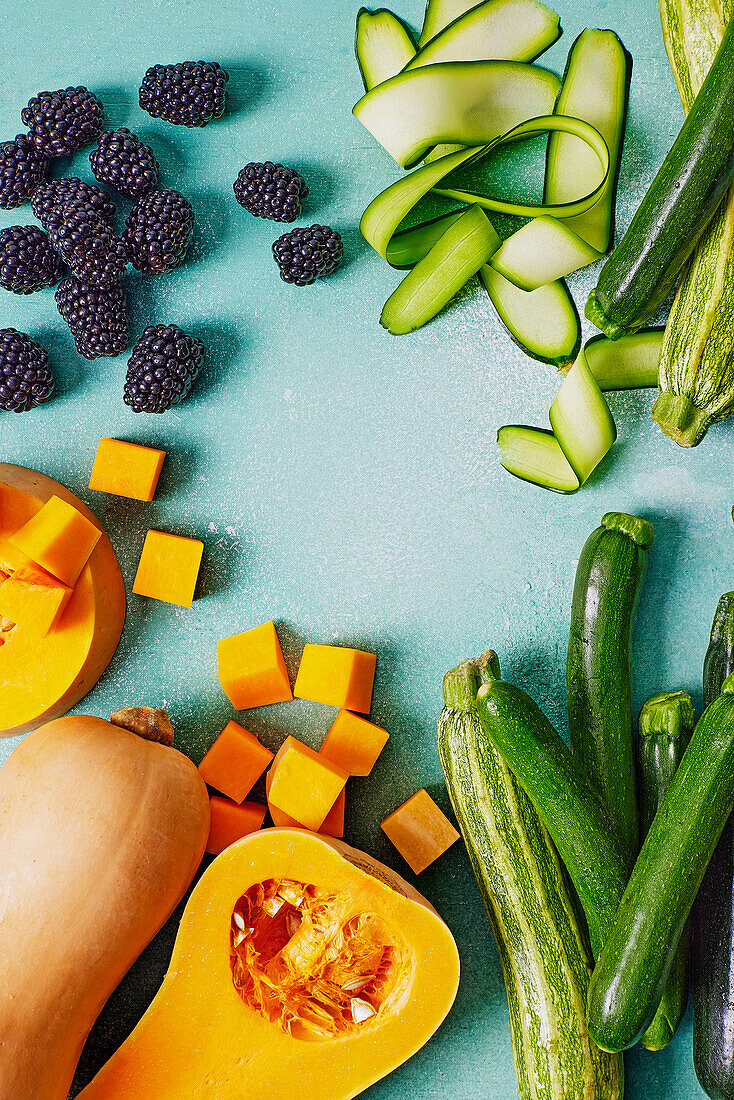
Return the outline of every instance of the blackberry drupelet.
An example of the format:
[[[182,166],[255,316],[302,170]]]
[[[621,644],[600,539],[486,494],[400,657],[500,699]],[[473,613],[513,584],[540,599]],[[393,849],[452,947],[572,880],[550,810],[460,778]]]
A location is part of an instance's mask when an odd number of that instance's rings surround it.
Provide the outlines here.
[[[34,215],[48,231],[58,228],[66,206],[72,201],[81,200],[111,224],[116,211],[115,204],[107,192],[76,177],[51,180],[39,185],[34,192],[31,199],[31,207]]]
[[[29,139],[37,149],[49,157],[69,156],[83,146],[97,139],[104,127],[104,113],[103,106],[99,99],[85,87],[79,86],[50,92],[45,90],[32,98],[21,114],[22,121],[29,129]]]
[[[24,134],[20,134],[13,140],[0,143],[0,208],[10,209],[20,206],[33,192],[36,187],[47,177],[49,164],[47,157],[40,153]]]
[[[136,412],[161,413],[179,403],[188,393],[193,382],[198,375],[205,355],[205,345],[198,339],[188,335],[175,325],[147,327],[134,348],[128,364],[123,400]]]
[[[317,278],[330,274],[339,266],[343,256],[343,246],[341,236],[329,227],[316,225],[310,227],[295,229],[281,236],[272,246],[273,253],[280,269],[281,278],[286,282],[300,286],[309,285]]]
[[[266,163],[249,163],[240,172],[233,186],[237,201],[253,215],[278,222],[292,222],[302,213],[303,203],[309,192],[303,177],[297,172],[280,164]]]
[[[48,235],[36,225],[7,227],[0,232],[0,287],[17,294],[28,294],[57,284],[66,272],[65,264],[52,246]]]
[[[82,200],[77,199],[67,204],[58,223],[50,229],[49,237],[52,244],[66,261],[76,276],[85,284],[97,287],[108,287],[118,282],[128,262],[125,245],[115,234],[106,219]]]
[[[55,386],[53,376],[48,366],[48,356],[45,350],[24,334],[12,328],[0,329],[0,408],[7,411],[24,412],[45,403],[52,396]]]
[[[130,260],[135,268],[145,274],[164,274],[178,267],[183,261],[193,234],[194,212],[188,201],[178,192],[171,190],[155,190],[141,197],[136,203],[126,221],[126,227],[123,238]]]
[[[59,312],[69,327],[79,354],[90,360],[103,356],[118,356],[128,347],[129,323],[125,291],[120,283],[108,288],[101,288],[86,286],[72,274],[64,279],[54,295]]]
[[[225,108],[228,73],[216,62],[191,61],[176,64],[151,66],[147,71],[139,91],[139,106],[153,117],[163,119],[171,123],[191,127],[200,127],[221,116]]]
[[[126,128],[121,128],[115,131],[107,130],[100,136],[97,148],[89,155],[92,172],[97,180],[112,187],[120,193],[132,198],[136,198],[151,191],[159,183],[160,169],[152,149]]]

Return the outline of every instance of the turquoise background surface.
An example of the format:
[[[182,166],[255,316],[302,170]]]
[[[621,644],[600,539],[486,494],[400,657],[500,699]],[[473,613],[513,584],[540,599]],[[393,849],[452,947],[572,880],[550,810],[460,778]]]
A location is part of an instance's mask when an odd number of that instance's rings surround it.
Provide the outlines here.
[[[558,497],[515,481],[500,468],[494,440],[497,426],[517,421],[543,424],[558,381],[553,370],[527,359],[507,338],[475,280],[439,318],[415,335],[393,339],[377,324],[381,305],[399,279],[362,241],[356,226],[367,201],[398,175],[395,165],[349,112],[362,90],[351,49],[356,1],[212,0],[29,0],[3,4],[3,58],[0,70],[0,136],[20,131],[20,109],[37,90],[83,83],[102,96],[110,126],[127,125],[155,147],[165,183],[189,195],[197,214],[196,234],[187,265],[161,280],[127,275],[134,339],[148,323],[177,323],[205,339],[208,362],[188,402],[160,417],[133,414],[121,401],[127,356],[88,363],[77,355],[49,291],[23,299],[1,294],[0,324],[25,330],[49,349],[61,392],[50,405],[22,416],[0,415],[1,458],[34,467],[66,483],[93,508],[114,541],[129,590],[148,527],[201,537],[206,544],[198,598],[190,611],[131,595],[124,638],[106,676],[78,709],[102,715],[129,703],[167,706],[183,746],[197,762],[233,713],[216,679],[216,639],[275,617],[292,674],[305,640],[362,646],[379,654],[373,717],[393,735],[370,779],[352,781],[345,837],[413,879],[378,827],[382,818],[422,785],[449,809],[434,743],[444,670],[493,645],[507,675],[529,689],[559,728],[566,728],[564,655],[574,567],[585,538],[607,509],[638,511],[654,521],[657,533],[635,638],[635,702],[665,688],[688,688],[699,706],[701,663],[717,598],[732,586],[733,425],[716,425],[698,450],[687,454],[665,439],[649,419],[650,393],[611,395],[620,440],[591,483],[573,498]],[[462,845],[457,845],[417,881],[455,932],[464,968],[459,995],[448,1021],[422,1052],[367,1094],[374,1100],[420,1097],[516,1098],[503,982],[493,938]],[[585,26],[613,27],[634,55],[628,132],[621,171],[618,223],[623,229],[677,132],[683,114],[663,49],[655,0],[557,0],[565,35],[542,61],[560,73],[570,44]],[[230,187],[244,163],[269,158],[301,169],[312,191],[301,224],[328,223],[344,235],[347,260],[335,276],[304,290],[281,283],[269,247],[283,229],[244,213]],[[229,114],[200,132],[153,120],[137,107],[137,88],[148,64],[200,58],[219,60],[231,72]],[[155,502],[145,505],[87,491],[98,437],[113,436],[166,448],[168,455]],[[160,982],[176,928],[173,921],[137,964],[103,1014],[80,1067],[81,1084],[134,1023]],[[671,1048],[654,1056],[637,1049],[627,1056],[628,1097],[685,1100],[698,1096],[687,1024]],[[242,720],[273,748],[290,732],[317,747],[334,717],[328,708],[296,702],[247,714]],[[56,165],[56,174],[91,177],[85,152]],[[596,275],[590,269],[569,282],[582,303]],[[33,221],[26,207],[0,213],[0,226]],[[416,26],[423,0],[401,0],[397,10]]]

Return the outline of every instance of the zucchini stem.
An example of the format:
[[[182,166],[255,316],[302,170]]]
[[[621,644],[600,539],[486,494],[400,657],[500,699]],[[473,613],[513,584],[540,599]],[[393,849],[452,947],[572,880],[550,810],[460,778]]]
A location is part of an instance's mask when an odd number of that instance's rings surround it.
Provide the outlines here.
[[[695,447],[700,443],[714,419],[701,408],[697,407],[689,397],[663,390],[658,396],[652,408],[652,417],[666,435],[682,447]]]

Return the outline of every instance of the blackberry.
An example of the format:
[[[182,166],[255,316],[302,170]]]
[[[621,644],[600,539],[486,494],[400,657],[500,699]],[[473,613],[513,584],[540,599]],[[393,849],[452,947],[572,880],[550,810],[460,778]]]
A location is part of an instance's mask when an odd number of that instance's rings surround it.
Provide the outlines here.
[[[0,143],[0,208],[11,209],[21,205],[48,174],[48,158],[38,151],[23,133],[13,140]]]
[[[273,253],[280,269],[281,278],[286,282],[300,286],[309,285],[317,278],[330,274],[339,266],[343,256],[343,246],[341,236],[329,227],[316,225],[310,227],[295,229],[281,236],[272,246]]]
[[[175,325],[147,327],[134,348],[128,364],[123,400],[136,412],[162,413],[185,398],[199,373],[205,354],[205,345],[198,339],[188,335]]]
[[[110,225],[102,215],[82,200],[76,199],[65,206],[59,222],[50,229],[49,237],[52,244],[66,261],[76,276],[85,284],[97,287],[108,287],[119,281],[127,263],[127,254],[125,245],[114,233]]]
[[[191,127],[201,127],[224,114],[228,73],[216,62],[192,61],[170,65],[154,65],[147,70],[139,91],[139,106],[153,117],[163,119],[171,123]]]
[[[189,202],[178,192],[171,190],[155,190],[141,197],[136,203],[126,221],[126,227],[123,237],[130,260],[136,269],[146,274],[164,274],[178,267],[183,261],[193,234],[194,212]]]
[[[66,270],[63,261],[51,245],[48,235],[36,225],[7,227],[0,232],[0,287],[17,294],[29,294],[47,287],[54,286],[63,276]]]
[[[47,230],[57,229],[62,219],[65,207],[72,201],[81,200],[87,205],[92,207],[98,214],[111,224],[116,211],[116,207],[109,194],[94,185],[89,184],[75,177],[47,181],[39,185],[34,192],[31,199],[31,207],[34,215]]]
[[[0,408],[9,411],[23,412],[43,404],[52,396],[55,386],[53,376],[48,366],[48,356],[45,350],[24,334],[12,328],[0,329]]]
[[[125,128],[121,128],[116,131],[108,130],[100,136],[97,147],[90,155],[90,162],[93,173],[97,180],[112,187],[120,193],[132,198],[136,198],[148,192],[158,185],[160,169],[152,149],[140,141],[138,137]]]
[[[71,330],[77,350],[81,355],[90,360],[103,356],[116,356],[122,353],[128,345],[129,325],[125,291],[120,283],[108,288],[89,287],[72,275],[64,279],[54,295],[59,312]]]
[[[104,126],[104,109],[99,99],[85,87],[79,86],[50,92],[44,91],[33,97],[21,113],[22,122],[29,128],[29,139],[37,149],[49,157],[60,157],[70,155],[83,146],[97,139]]]
[[[308,196],[309,191],[302,176],[297,172],[280,164],[267,163],[249,163],[240,172],[233,186],[237,201],[253,215],[278,222],[292,222],[302,213],[303,201]]]

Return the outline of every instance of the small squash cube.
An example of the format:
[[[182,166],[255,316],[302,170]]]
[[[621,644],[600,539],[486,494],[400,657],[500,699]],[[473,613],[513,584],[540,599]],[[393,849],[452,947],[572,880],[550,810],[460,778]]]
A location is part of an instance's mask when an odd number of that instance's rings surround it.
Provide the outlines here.
[[[376,663],[376,655],[359,650],[337,646],[306,643],[294,688],[295,697],[335,706],[366,714],[370,711]]]
[[[166,455],[165,451],[111,438],[102,438],[99,442],[89,484],[89,489],[147,502],[152,502]]]
[[[292,737],[288,737],[276,755],[272,766],[269,799],[274,806],[308,829],[318,831],[344,788],[348,776],[345,771],[324,758],[312,749]]]
[[[72,505],[56,496],[51,496],[35,515],[8,539],[10,544],[67,586],[73,587],[103,532]]]
[[[199,540],[153,530],[148,530],[133,586],[134,593],[184,607],[191,608],[203,551],[203,543]]]
[[[213,796],[210,801],[211,816],[209,836],[205,851],[215,855],[219,854],[232,844],[243,837],[259,830],[262,826],[266,812],[266,807],[255,802],[244,802],[240,804],[218,796]]]
[[[218,642],[218,675],[222,687],[236,711],[292,700],[293,696],[281,648],[274,623],[270,621],[242,633],[222,639]]]
[[[199,770],[205,782],[237,803],[242,802],[273,759],[273,753],[260,743],[256,736],[234,721],[230,721],[214,742],[200,763]]]
[[[459,834],[424,788],[420,789],[382,822],[382,829],[416,875],[421,873],[459,839]]]
[[[0,584],[0,615],[42,637],[46,636],[62,614],[74,590],[39,568],[22,568],[15,571]]]
[[[389,733],[382,728],[346,710],[340,710],[321,747],[320,754],[339,766],[353,776],[368,776],[389,738]]]
[[[318,830],[318,834],[339,838],[343,837],[344,831],[346,790],[345,786]],[[274,825],[280,828],[305,828],[302,824],[280,810],[270,801],[270,789],[272,781],[272,770],[266,775],[266,794],[270,815]]]

